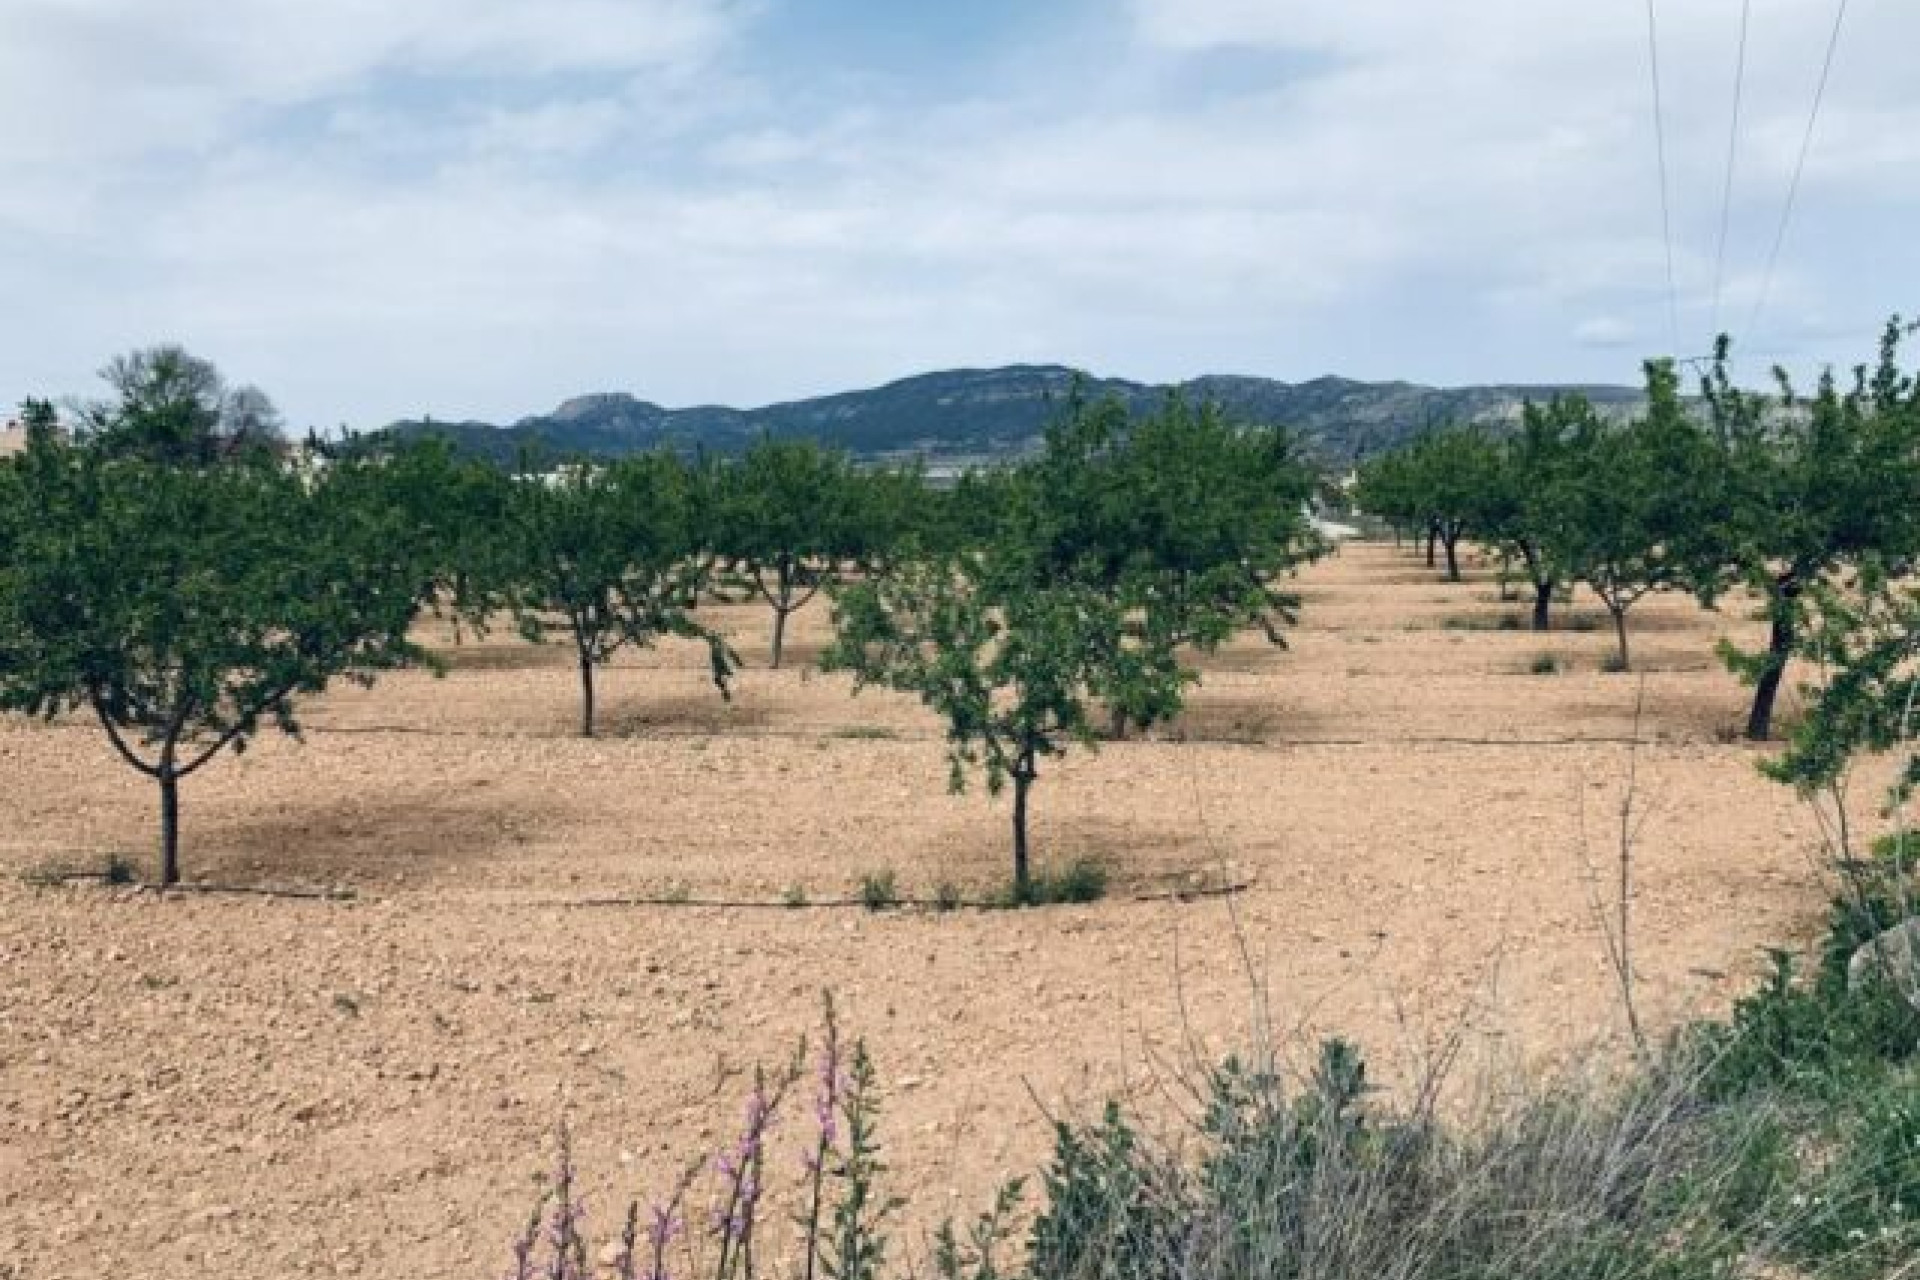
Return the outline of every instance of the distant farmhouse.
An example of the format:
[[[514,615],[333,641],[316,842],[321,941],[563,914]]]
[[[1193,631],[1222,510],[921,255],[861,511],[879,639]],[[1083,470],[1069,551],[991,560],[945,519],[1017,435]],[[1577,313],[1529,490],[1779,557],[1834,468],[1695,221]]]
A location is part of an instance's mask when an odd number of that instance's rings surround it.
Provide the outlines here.
[[[0,459],[24,453],[30,440],[26,424],[18,417],[9,417],[0,431]],[[70,430],[64,422],[57,422],[54,428],[55,438],[64,441],[72,440]]]

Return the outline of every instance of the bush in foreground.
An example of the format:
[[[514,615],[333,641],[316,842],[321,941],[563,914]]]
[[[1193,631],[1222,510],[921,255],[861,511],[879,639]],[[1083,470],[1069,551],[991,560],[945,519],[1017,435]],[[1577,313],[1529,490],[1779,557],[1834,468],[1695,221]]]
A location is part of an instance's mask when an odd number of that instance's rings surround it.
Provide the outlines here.
[[[797,1179],[768,1166],[783,1103],[808,1076],[801,1064],[755,1085],[738,1142],[689,1174],[647,1215],[630,1208],[623,1234],[597,1254],[587,1246],[565,1150],[551,1193],[516,1248],[514,1276],[586,1280],[593,1257],[623,1279],[745,1280],[763,1273],[856,1280],[931,1272],[945,1280],[1112,1280],[1172,1276],[1211,1280],[1299,1277],[1303,1280],[1678,1280],[1781,1275],[1857,1280],[1898,1275],[1920,1255],[1920,1015],[1883,988],[1846,989],[1844,951],[1863,926],[1851,900],[1836,904],[1827,956],[1813,982],[1795,982],[1786,962],[1724,1022],[1694,1027],[1623,1075],[1573,1072],[1540,1083],[1514,1076],[1483,1081],[1478,1104],[1440,1106],[1463,1085],[1436,1071],[1398,1105],[1376,1094],[1357,1049],[1330,1041],[1299,1085],[1289,1085],[1271,1045],[1188,1080],[1195,1105],[1185,1124],[1157,1128],[1113,1102],[1093,1122],[1057,1124],[1054,1151],[1030,1204],[1017,1181],[970,1226],[937,1231],[925,1266],[916,1266],[887,1237],[896,1201],[884,1195],[875,1072],[861,1045],[845,1048],[829,1007]],[[767,1231],[782,1219],[794,1225],[777,1241]],[[776,1185],[792,1203],[769,1208]]]

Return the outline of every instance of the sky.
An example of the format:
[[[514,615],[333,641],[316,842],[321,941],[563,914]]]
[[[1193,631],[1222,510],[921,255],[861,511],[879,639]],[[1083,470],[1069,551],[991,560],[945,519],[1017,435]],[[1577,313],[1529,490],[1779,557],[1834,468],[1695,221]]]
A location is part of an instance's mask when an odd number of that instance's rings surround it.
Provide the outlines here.
[[[1782,361],[1802,375],[1866,359],[1888,314],[1920,307],[1920,93],[1911,88],[1920,9],[1912,0],[1851,0],[1791,222],[1771,276],[1766,269],[1836,11],[1835,0],[1751,0],[1738,131],[1732,125],[1742,0],[1666,0],[1656,5],[1674,282],[1670,295],[1645,3],[1621,0],[952,0],[0,0],[0,399],[97,393],[97,371],[114,352],[175,341],[272,394],[295,427],[374,426],[405,416],[511,421],[587,391],[623,390],[666,404],[758,404],[859,387],[934,368],[1053,361],[1153,382],[1211,373],[1473,382],[1635,381],[1644,356],[1704,353],[1717,329],[1732,331],[1745,374]]]

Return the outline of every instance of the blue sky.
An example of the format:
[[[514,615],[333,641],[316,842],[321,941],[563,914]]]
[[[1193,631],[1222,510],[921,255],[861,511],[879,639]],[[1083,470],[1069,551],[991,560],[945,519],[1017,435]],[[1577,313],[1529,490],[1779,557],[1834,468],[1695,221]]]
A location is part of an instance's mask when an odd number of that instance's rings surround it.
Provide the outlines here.
[[[1523,7],[1450,0],[982,0],[933,6],[853,0],[0,0],[0,396],[87,393],[111,353],[176,340],[274,395],[296,425],[373,425],[411,414],[510,420],[586,390],[627,390],[667,403],[757,403],[860,386],[935,367],[1055,360],[1148,380],[1230,371],[1299,380],[1326,373],[1432,382],[1633,380],[1642,356],[1673,350],[1647,72],[1645,10],[1638,0],[1535,0]],[[1804,371],[1863,359],[1887,313],[1920,309],[1920,107],[1903,54],[1920,44],[1920,8],[1905,0],[1853,0],[1793,224],[1757,318],[1765,264],[1834,10],[1832,0],[1755,0],[1725,268],[1713,288],[1741,0],[1668,0],[1660,6],[1681,352],[1705,350],[1717,311],[1756,372],[1776,358]]]

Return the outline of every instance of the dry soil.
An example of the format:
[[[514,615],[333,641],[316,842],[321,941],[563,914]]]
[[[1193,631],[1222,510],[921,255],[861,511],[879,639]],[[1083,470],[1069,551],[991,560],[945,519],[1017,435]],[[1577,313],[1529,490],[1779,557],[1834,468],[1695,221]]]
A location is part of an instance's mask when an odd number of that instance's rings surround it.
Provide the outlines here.
[[[1593,905],[1611,899],[1620,803],[1631,768],[1638,811],[1632,927],[1642,1009],[1655,1029],[1723,1008],[1757,971],[1763,944],[1808,937],[1824,897],[1813,813],[1754,769],[1762,751],[1734,741],[1744,693],[1712,657],[1716,635],[1754,633],[1743,617],[1658,598],[1634,612],[1639,676],[1601,670],[1612,639],[1587,601],[1550,637],[1496,628],[1524,607],[1501,603],[1485,566],[1454,586],[1390,546],[1354,545],[1303,575],[1304,620],[1286,651],[1248,639],[1209,659],[1187,718],[1151,741],[1112,743],[1049,765],[1034,795],[1043,860],[1101,859],[1115,882],[1100,904],[1015,913],[580,904],[604,898],[833,899],[884,869],[907,895],[995,892],[1008,872],[1007,800],[948,792],[939,726],[911,702],[804,669],[825,638],[823,612],[799,619],[787,671],[764,670],[766,615],[745,606],[714,611],[750,663],[729,703],[714,694],[698,652],[677,645],[626,655],[602,678],[603,738],[579,741],[568,655],[501,636],[447,647],[448,676],[408,673],[332,693],[309,710],[305,743],[270,738],[194,777],[184,793],[188,877],[222,884],[345,886],[353,902],[152,895],[91,885],[34,888],[26,874],[130,852],[147,865],[154,797],[87,723],[0,723],[0,1277],[394,1274],[467,1278],[498,1273],[565,1114],[604,1225],[616,1197],[659,1191],[688,1160],[725,1142],[753,1063],[783,1061],[830,988],[881,1066],[895,1188],[912,1197],[902,1230],[983,1206],[992,1186],[1045,1154],[1049,1111],[1079,1112],[1116,1093],[1158,1106],[1170,1071],[1245,1043],[1261,988],[1278,1034],[1297,1046],[1329,1033],[1357,1039],[1391,1081],[1462,1029],[1470,1052],[1543,1064],[1620,1043],[1622,1017]],[[1168,889],[1246,883],[1238,897],[1174,901]]]

